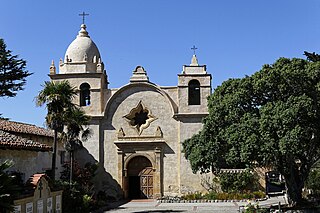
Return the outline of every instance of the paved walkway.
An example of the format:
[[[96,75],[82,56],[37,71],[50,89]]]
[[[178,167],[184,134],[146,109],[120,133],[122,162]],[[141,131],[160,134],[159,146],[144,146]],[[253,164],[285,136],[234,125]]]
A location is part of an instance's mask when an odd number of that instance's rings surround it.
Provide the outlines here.
[[[208,212],[215,213],[234,213],[239,212],[239,208],[240,209],[248,203],[246,202],[230,202],[208,203],[159,203],[155,200],[133,200],[124,204],[116,204],[110,206],[111,209],[104,212],[131,213],[150,213],[183,212],[197,212],[210,213]],[[259,201],[259,206],[271,206],[271,205],[275,206],[279,204],[279,202],[282,204],[286,204],[285,198],[282,196],[278,197],[272,197],[264,201]]]

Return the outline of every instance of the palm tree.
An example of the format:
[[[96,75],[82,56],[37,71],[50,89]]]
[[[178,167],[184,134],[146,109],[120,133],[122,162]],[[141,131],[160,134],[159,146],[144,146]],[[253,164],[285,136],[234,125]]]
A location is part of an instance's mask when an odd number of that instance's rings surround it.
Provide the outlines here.
[[[65,143],[65,147],[68,152],[69,152],[70,158],[70,185],[72,181],[73,171],[74,151],[78,149],[83,147],[83,146],[82,142],[87,140],[91,135],[91,130],[86,126],[89,124],[90,118],[89,116],[85,115],[85,113],[81,108],[77,107],[67,110],[66,115],[65,123],[66,127],[66,131],[62,133],[62,139]]]
[[[54,136],[52,158],[52,171],[51,175],[53,180],[55,179],[56,159],[57,145],[57,140],[58,132],[62,132],[63,130],[66,116],[66,112],[71,110],[77,106],[71,102],[77,93],[76,89],[70,85],[69,81],[62,81],[60,82],[45,82],[42,90],[41,90],[36,98],[36,102],[37,106],[42,106],[46,104],[47,111],[46,122],[47,126],[54,131]]]

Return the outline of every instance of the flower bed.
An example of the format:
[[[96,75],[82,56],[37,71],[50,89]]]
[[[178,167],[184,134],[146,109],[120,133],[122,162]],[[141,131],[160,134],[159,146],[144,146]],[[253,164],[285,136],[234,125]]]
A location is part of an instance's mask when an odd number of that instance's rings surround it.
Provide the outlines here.
[[[246,193],[210,193],[202,195],[203,194],[198,193],[192,194],[188,194],[181,197],[175,196],[165,196],[157,200],[161,203],[205,203],[226,202],[246,202],[248,199],[258,201],[266,200],[266,194],[260,191],[256,191],[258,192]]]

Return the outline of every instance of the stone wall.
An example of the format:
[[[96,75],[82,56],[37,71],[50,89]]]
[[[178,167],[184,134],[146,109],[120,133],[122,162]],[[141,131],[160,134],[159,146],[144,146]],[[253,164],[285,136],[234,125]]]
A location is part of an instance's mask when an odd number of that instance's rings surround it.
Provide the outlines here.
[[[0,161],[11,160],[12,160],[14,164],[12,168],[9,169],[9,171],[15,171],[20,172],[22,173],[24,178],[24,183],[28,178],[35,173],[42,173],[51,168],[51,153],[47,152],[26,151],[24,150],[4,150],[0,149]]]

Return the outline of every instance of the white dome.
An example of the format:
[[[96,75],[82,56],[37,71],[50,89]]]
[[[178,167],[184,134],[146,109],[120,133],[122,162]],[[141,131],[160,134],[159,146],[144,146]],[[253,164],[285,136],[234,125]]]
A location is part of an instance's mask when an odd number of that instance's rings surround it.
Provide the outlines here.
[[[81,29],[78,34],[76,38],[69,46],[66,52],[64,62],[67,63],[85,62],[97,64],[101,60],[99,51],[96,45],[91,39],[86,30],[86,25],[82,24]]]

